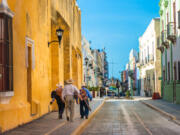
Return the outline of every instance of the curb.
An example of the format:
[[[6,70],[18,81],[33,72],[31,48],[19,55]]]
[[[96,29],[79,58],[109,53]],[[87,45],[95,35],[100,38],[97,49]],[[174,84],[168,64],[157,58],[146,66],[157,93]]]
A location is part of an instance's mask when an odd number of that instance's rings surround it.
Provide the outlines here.
[[[176,124],[180,125],[180,121],[176,120],[176,117],[175,116],[168,113],[158,108],[153,105],[150,104],[143,101],[140,101],[140,102],[153,109],[154,110],[155,110],[164,115],[168,117],[173,120]]]
[[[77,129],[70,134],[72,135],[79,135],[83,132],[86,127],[91,121],[95,116],[97,113],[101,108],[104,104],[107,99],[108,98],[105,98],[101,105],[98,106],[95,110],[89,117],[88,119],[82,122],[78,128],[75,128]]]

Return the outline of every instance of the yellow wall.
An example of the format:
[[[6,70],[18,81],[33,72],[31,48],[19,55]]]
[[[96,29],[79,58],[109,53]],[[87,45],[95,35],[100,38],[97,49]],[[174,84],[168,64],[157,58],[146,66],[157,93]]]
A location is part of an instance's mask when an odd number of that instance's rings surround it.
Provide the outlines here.
[[[13,77],[14,85],[14,95],[11,99],[9,104],[4,105],[0,103],[0,129],[4,131],[8,130],[37,118],[48,112],[48,107],[50,100],[50,94],[51,90],[56,88],[55,84],[59,82],[63,84],[65,79],[68,79],[73,77],[77,79],[76,82],[77,86],[80,87],[82,80],[82,74],[81,39],[81,15],[80,11],[76,5],[74,0],[8,0],[9,8],[14,12],[13,25],[13,51],[14,79]],[[28,37],[34,41],[35,45],[35,67],[32,71],[32,106],[27,100],[27,71],[25,55],[26,55],[25,46],[25,38]],[[61,48],[59,48],[59,45],[55,43],[48,48],[48,41],[57,40],[56,33],[56,29],[60,27],[64,30],[63,38],[61,42]],[[32,111],[37,114],[31,116],[31,105],[32,107]],[[72,66],[74,66],[78,69],[74,69],[79,72],[73,73],[74,70]],[[77,64],[73,64],[72,60],[76,60]],[[73,53],[72,48],[75,48]]]

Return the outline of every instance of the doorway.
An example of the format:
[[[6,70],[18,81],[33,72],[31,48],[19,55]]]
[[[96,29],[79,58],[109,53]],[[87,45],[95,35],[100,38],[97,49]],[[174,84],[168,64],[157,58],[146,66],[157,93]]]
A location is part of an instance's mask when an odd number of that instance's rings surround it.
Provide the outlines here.
[[[30,104],[30,110],[32,115],[32,48],[28,46],[28,60],[27,75],[27,100]]]

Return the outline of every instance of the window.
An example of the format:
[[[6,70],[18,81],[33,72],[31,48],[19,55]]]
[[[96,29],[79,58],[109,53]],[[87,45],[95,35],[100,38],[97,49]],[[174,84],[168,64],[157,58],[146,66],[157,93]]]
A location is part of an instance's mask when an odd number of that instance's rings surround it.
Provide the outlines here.
[[[163,70],[163,81],[167,80],[166,79],[165,76],[166,78],[165,74],[165,70]]]
[[[180,60],[178,63],[178,80],[180,80]]]
[[[170,81],[170,62],[168,62],[168,81]]]
[[[174,34],[176,34],[176,2],[174,2],[173,5],[173,12],[174,24]]]
[[[8,91],[12,91],[13,89],[13,52],[12,35],[12,18],[4,14],[0,14],[0,92]]]
[[[176,62],[174,62],[174,80],[177,80],[177,71]]]
[[[162,31],[164,31],[164,20],[162,20]]]
[[[180,9],[178,12],[178,27],[180,30]]]
[[[167,25],[169,22],[169,13],[167,13]]]

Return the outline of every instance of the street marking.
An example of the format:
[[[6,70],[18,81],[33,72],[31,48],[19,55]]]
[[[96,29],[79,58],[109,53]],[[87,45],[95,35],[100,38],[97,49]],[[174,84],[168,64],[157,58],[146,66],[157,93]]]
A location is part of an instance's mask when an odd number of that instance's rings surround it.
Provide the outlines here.
[[[125,109],[125,105],[122,104],[120,107],[124,116],[124,118],[126,121],[128,126],[127,127],[129,132],[135,134],[135,135],[139,133],[137,131],[134,127],[134,125],[131,117],[130,116],[129,112],[128,114],[127,106]]]
[[[148,133],[150,135],[154,135],[152,133],[147,127],[142,120],[138,115],[137,113],[133,111],[133,112],[137,119],[144,128]]]
[[[60,124],[53,129],[48,132],[45,134],[43,135],[49,135],[59,128],[65,125],[67,122],[64,122]]]

